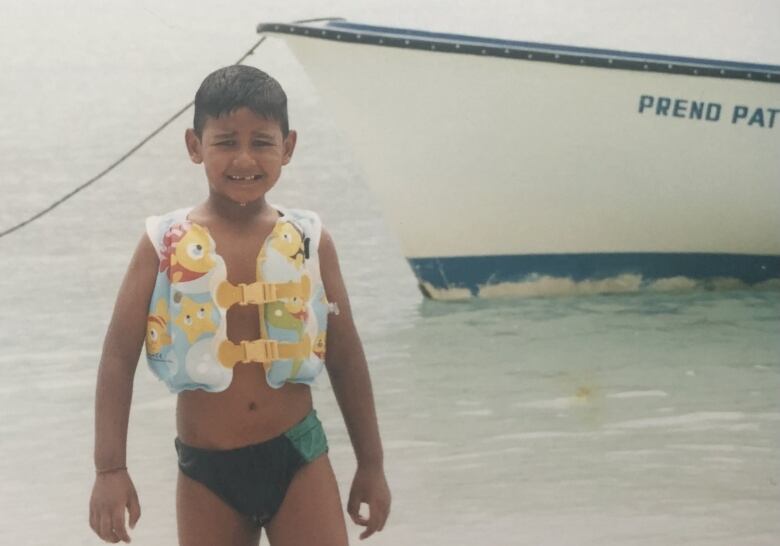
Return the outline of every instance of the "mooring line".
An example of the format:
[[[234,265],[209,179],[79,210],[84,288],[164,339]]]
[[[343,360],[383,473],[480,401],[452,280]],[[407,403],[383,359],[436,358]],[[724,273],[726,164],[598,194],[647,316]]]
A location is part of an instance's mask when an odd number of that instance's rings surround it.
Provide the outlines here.
[[[143,146],[189,109],[194,103],[194,101],[190,101],[166,121],[149,134],[127,152],[102,171],[45,208],[27,219],[1,232],[0,233],[0,238],[4,237],[18,230],[43,216],[74,196],[81,191],[99,180],[131,156]],[[265,41],[266,36],[263,36],[233,64],[239,65],[248,57],[253,54],[257,47]]]

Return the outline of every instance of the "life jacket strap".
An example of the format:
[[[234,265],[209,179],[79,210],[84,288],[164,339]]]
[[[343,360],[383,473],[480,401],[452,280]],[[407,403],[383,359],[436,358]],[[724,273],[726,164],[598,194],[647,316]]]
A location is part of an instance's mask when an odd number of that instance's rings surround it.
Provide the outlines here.
[[[303,276],[299,282],[292,281],[284,283],[255,282],[250,284],[241,283],[234,285],[228,281],[220,282],[216,292],[216,301],[219,306],[226,309],[236,304],[244,306],[251,304],[262,304],[286,299],[299,298],[303,300],[308,300],[311,290],[311,283],[308,276]]]
[[[309,335],[305,335],[298,343],[281,343],[270,339],[247,340],[241,341],[238,345],[227,340],[221,343],[218,350],[218,359],[223,366],[231,369],[237,364],[255,362],[264,364],[279,360],[303,360],[311,354],[311,341]]]

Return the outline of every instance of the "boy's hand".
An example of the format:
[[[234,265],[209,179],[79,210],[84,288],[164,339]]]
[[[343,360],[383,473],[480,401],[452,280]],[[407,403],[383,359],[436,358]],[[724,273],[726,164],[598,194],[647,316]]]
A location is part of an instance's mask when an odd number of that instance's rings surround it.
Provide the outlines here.
[[[97,535],[106,542],[115,543],[121,541],[129,543],[131,540],[125,526],[125,508],[129,513],[129,523],[131,530],[135,526],[141,514],[139,500],[134,486],[126,470],[97,475],[93,489],[90,504],[90,526]]]
[[[354,523],[367,528],[360,535],[361,540],[370,536],[375,532],[382,530],[389,514],[391,501],[391,496],[382,467],[363,467],[359,466],[356,472],[350,492],[347,506],[347,510]],[[359,513],[362,502],[369,506],[369,517],[365,518]]]

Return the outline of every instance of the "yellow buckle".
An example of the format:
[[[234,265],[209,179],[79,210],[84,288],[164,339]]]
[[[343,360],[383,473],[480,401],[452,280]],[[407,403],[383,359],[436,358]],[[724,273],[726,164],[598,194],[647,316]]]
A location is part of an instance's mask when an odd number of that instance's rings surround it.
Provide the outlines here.
[[[254,362],[271,362],[279,359],[279,355],[278,342],[274,340],[260,340],[250,341],[244,340],[239,344],[243,353],[243,358],[239,361],[243,363]]]
[[[303,276],[299,282],[276,283],[256,282],[249,284],[242,283],[234,285],[228,281],[220,282],[216,292],[216,301],[219,307],[226,309],[236,304],[243,306],[251,304],[262,304],[277,301],[281,299],[297,297],[303,300],[308,300],[311,292],[311,283],[308,276]]]
[[[276,284],[264,283],[257,282],[248,285],[242,282],[237,286],[240,290],[240,300],[237,304],[244,306],[252,303],[257,304],[275,301],[279,299],[277,295]]]
[[[263,364],[269,364],[275,360],[298,359],[305,359],[311,352],[311,342],[309,336],[305,334],[302,340],[296,343],[280,343],[275,340],[263,339],[251,340],[243,340],[238,345],[227,340],[223,341],[218,347],[218,360],[224,367],[232,369],[236,364],[255,362]]]

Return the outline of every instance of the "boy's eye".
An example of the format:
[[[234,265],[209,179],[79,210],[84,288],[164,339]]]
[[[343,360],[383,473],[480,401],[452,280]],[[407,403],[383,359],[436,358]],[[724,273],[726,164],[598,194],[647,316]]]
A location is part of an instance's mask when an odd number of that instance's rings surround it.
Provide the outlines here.
[[[219,146],[231,146],[235,144],[235,141],[233,140],[225,140],[215,143]]]
[[[253,142],[253,145],[256,146],[260,147],[271,146],[272,144],[271,142],[259,140],[257,140]]]

